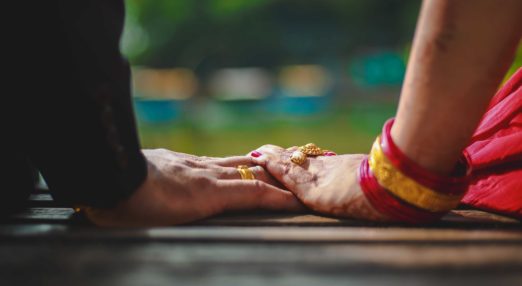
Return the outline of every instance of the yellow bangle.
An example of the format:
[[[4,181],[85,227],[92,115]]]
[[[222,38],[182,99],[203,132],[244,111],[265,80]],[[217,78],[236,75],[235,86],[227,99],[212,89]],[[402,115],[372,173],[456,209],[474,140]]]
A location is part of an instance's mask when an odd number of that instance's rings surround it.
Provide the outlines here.
[[[460,202],[462,195],[451,195],[439,193],[420,184],[411,178],[405,175],[399,170],[393,166],[383,152],[380,143],[380,137],[378,137],[374,143],[370,154],[369,161],[370,169],[381,186],[400,199],[417,207],[433,212],[443,212],[448,211],[456,207]]]

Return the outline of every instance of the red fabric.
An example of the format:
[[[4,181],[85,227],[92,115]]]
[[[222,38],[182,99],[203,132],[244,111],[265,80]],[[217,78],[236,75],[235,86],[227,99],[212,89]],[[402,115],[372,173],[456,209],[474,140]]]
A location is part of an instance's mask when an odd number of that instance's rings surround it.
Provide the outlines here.
[[[468,178],[466,172],[460,176],[442,176],[425,169],[409,158],[395,145],[391,136],[391,130],[394,122],[394,118],[391,118],[384,124],[380,142],[383,152],[394,167],[401,171],[405,175],[413,179],[417,182],[437,192],[449,194],[462,194],[467,190],[468,184]]]
[[[469,160],[472,170],[471,183],[468,191],[461,203],[478,208],[511,216],[522,219],[522,67],[513,76],[498,92],[492,100],[489,107],[471,140],[470,144],[464,151]]]
[[[427,223],[436,221],[446,213],[438,212],[430,212],[415,207],[405,202],[394,196],[379,184],[369,168],[368,158],[365,158],[362,162],[359,168],[358,181],[365,196],[373,207],[379,212],[396,221],[415,224],[420,223]]]

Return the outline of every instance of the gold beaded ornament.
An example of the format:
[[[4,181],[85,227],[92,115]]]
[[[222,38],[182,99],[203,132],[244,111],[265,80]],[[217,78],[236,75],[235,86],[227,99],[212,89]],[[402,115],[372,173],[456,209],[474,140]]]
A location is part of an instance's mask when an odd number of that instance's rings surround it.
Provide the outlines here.
[[[313,143],[309,143],[307,144],[299,147],[298,150],[294,151],[291,156],[290,159],[293,163],[300,165],[304,164],[308,156],[325,156],[326,154],[330,154],[334,155],[335,153],[329,150],[323,149],[322,149],[315,144]]]

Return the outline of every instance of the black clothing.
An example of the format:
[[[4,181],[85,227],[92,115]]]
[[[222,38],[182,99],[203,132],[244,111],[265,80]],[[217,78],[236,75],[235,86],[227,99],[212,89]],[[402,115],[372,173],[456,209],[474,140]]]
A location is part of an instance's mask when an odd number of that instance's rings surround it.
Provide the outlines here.
[[[0,210],[6,210],[9,205],[9,211],[21,207],[30,189],[28,181],[31,163],[42,173],[55,200],[63,201],[72,205],[86,205],[96,207],[110,207],[127,197],[143,182],[146,176],[146,162],[141,152],[135,125],[130,93],[130,68],[119,52],[119,42],[123,27],[124,13],[124,0],[64,0],[60,1],[42,1],[29,16],[16,34],[24,36],[13,38],[13,52],[18,58],[14,61],[13,78],[22,81],[7,102],[9,119],[4,119],[7,140],[2,145],[5,151],[13,150],[13,154],[5,158],[4,166],[11,166],[0,174],[0,181],[10,183],[1,190]]]

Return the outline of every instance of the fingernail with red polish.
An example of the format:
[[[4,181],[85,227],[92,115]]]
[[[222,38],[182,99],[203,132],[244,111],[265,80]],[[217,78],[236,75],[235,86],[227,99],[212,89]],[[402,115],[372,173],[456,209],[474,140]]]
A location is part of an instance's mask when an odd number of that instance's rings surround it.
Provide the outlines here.
[[[334,156],[338,155],[334,152],[329,151],[325,153],[324,152],[324,156]]]
[[[261,153],[257,151],[253,151],[252,153],[251,151],[251,156],[255,158],[262,156],[262,153]]]

